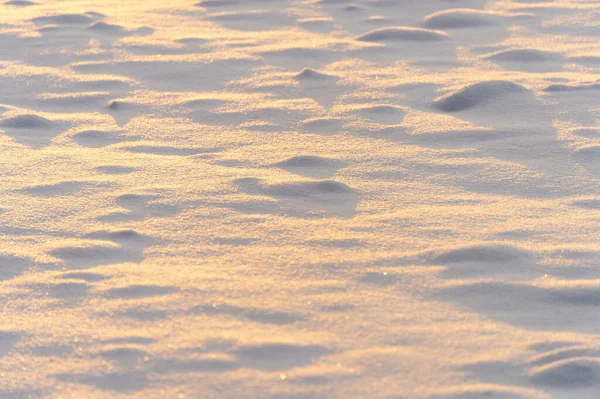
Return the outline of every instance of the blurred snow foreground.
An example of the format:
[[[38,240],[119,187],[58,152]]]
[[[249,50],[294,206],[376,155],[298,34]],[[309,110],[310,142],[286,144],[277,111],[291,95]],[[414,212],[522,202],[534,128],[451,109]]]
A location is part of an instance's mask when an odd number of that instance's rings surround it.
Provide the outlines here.
[[[600,2],[588,0],[202,0],[145,0],[11,0],[0,6],[0,398],[407,399],[598,399],[600,388]]]

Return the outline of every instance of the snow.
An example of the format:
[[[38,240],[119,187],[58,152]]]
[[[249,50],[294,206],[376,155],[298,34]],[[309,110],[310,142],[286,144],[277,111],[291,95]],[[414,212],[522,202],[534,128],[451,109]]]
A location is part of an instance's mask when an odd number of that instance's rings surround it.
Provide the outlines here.
[[[600,390],[600,135],[599,2],[571,0],[145,0],[9,0],[0,4],[0,398],[407,399],[598,399]]]

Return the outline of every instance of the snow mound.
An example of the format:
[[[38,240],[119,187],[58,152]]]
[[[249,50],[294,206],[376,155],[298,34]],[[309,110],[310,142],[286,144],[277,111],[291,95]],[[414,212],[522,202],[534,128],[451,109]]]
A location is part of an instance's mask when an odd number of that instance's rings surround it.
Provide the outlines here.
[[[357,37],[356,40],[367,42],[383,42],[381,43],[399,41],[435,41],[448,39],[448,35],[442,32],[433,30],[409,27],[399,26],[397,27],[390,27],[373,30]]]
[[[332,161],[323,157],[315,156],[302,155],[292,157],[284,161],[274,164],[274,166],[285,168],[303,168],[326,167],[332,165]]]
[[[495,98],[505,95],[515,93],[522,93],[528,91],[524,87],[509,81],[497,80],[491,80],[468,85],[461,88],[453,92],[436,99],[433,104],[435,108],[445,112],[457,112],[466,110],[475,107]]]
[[[589,91],[600,90],[600,83],[585,83],[581,84],[571,84],[573,85],[565,84],[554,84],[550,85],[543,89],[543,91],[552,93],[555,92],[572,92]]]
[[[446,29],[459,29],[480,27],[493,25],[496,24],[500,16],[498,14],[474,9],[450,9],[431,14],[425,17],[422,26],[429,29],[441,30]]]
[[[313,80],[326,80],[335,79],[335,77],[334,76],[322,73],[310,68],[304,68],[302,71],[295,76],[295,79],[300,81]]]
[[[561,360],[532,369],[529,374],[530,380],[536,384],[540,385],[566,388],[587,387],[600,384],[600,359],[596,358],[580,357]]]
[[[19,7],[24,7],[33,6],[37,4],[37,3],[31,1],[25,0],[10,0],[6,2],[3,4],[7,5]]]
[[[124,31],[124,27],[123,27],[119,25],[111,24],[102,21],[98,21],[93,23],[86,29],[90,31],[109,32],[119,32]]]
[[[516,49],[514,50],[509,50],[500,52],[486,57],[486,59],[493,61],[510,62],[543,62],[547,61],[560,60],[562,57],[560,53],[531,49]]]
[[[94,19],[88,15],[84,14],[60,14],[56,15],[46,16],[39,17],[32,19],[32,22],[39,24],[73,25],[82,24],[86,24],[88,25],[94,22]]]
[[[50,120],[40,116],[31,114],[26,114],[7,118],[0,120],[0,127],[12,128],[23,129],[34,129],[47,128],[53,126],[54,123]]]

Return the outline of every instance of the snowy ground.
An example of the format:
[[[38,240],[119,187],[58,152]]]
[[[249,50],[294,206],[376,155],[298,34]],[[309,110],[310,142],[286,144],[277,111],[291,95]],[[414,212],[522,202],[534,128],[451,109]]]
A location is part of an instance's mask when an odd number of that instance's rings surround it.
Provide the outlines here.
[[[218,0],[35,0],[13,0],[0,4],[0,398],[405,399],[598,399],[600,392],[600,2],[594,0]]]

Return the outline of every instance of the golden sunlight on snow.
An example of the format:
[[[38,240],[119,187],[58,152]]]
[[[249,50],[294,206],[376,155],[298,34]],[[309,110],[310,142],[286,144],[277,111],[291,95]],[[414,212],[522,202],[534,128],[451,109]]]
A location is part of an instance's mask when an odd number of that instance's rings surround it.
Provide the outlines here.
[[[594,1],[476,0],[146,0],[6,0],[0,6],[0,398],[415,399],[597,399],[600,388],[599,283],[600,195],[600,48],[599,3]]]

